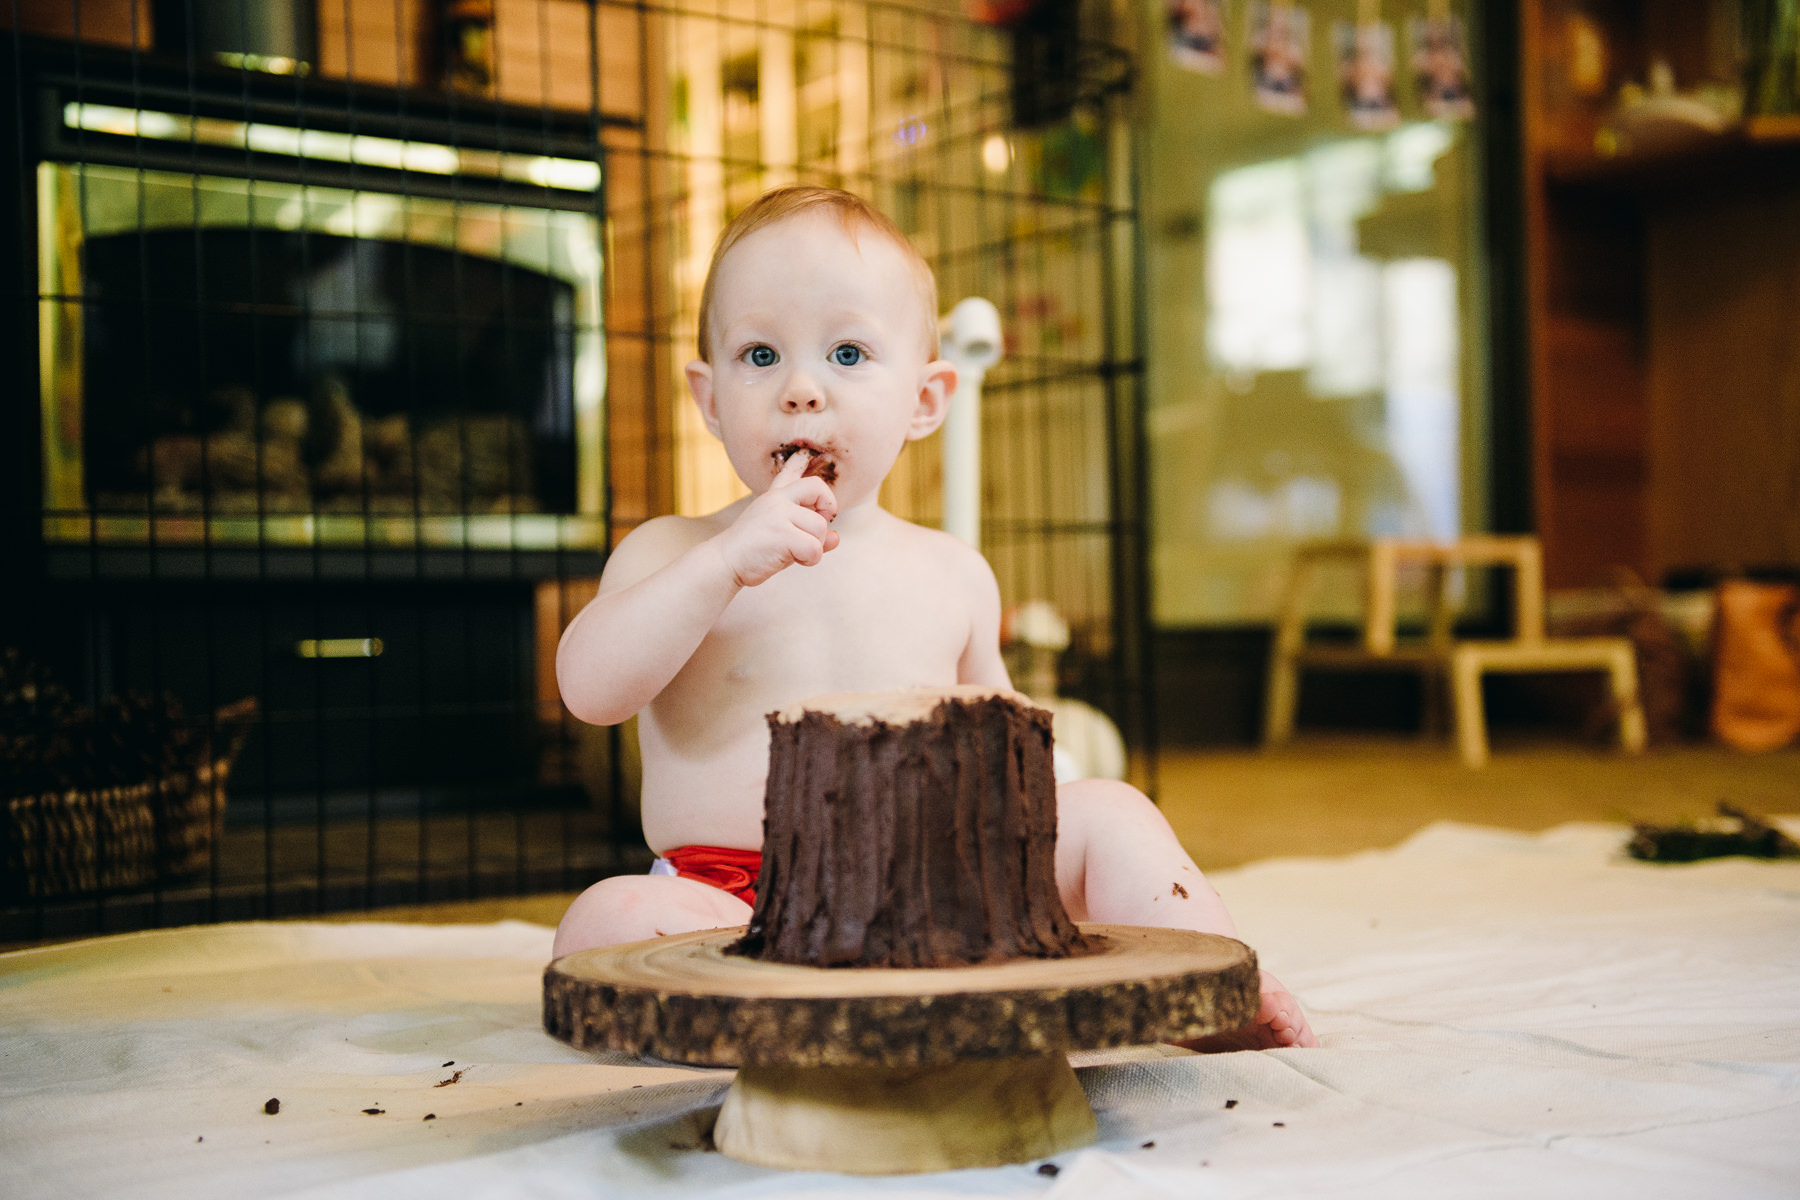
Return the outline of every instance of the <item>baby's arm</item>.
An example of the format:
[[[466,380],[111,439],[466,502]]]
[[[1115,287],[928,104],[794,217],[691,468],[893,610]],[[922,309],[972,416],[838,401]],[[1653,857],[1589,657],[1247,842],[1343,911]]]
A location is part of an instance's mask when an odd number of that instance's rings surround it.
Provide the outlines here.
[[[957,683],[976,684],[1010,689],[1012,685],[1000,649],[1001,600],[998,586],[991,568],[984,557],[974,550],[959,543],[955,548],[958,581],[969,616],[970,635],[958,662]]]
[[[809,456],[796,453],[764,493],[754,498],[724,531],[699,540],[699,522],[665,517],[647,523],[623,540],[608,563],[597,595],[566,628],[557,651],[557,676],[564,702],[577,717],[594,724],[611,725],[633,716],[665,688],[687,662],[740,589],[760,584],[791,564],[816,565],[839,539],[829,525],[837,510],[834,495],[822,479],[801,477]]]

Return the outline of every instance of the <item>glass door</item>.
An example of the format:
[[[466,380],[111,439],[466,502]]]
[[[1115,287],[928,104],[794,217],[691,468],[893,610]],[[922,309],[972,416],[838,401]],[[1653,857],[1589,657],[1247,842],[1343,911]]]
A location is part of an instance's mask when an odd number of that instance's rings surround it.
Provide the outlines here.
[[[1266,623],[1276,611],[1293,545],[1307,539],[1394,536],[1446,539],[1488,527],[1485,298],[1479,212],[1482,123],[1472,103],[1467,13],[1441,2],[1406,7],[1363,0],[1257,3],[1173,0],[1152,10],[1145,70],[1149,104],[1143,201],[1148,295],[1148,409],[1153,621],[1163,629]],[[1320,604],[1348,617],[1360,598],[1348,573]]]

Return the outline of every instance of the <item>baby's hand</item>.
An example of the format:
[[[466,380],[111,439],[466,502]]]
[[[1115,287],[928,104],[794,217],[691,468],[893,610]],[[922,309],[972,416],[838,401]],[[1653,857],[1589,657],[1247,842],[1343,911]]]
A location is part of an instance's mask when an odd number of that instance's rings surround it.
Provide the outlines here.
[[[720,538],[721,553],[739,586],[757,586],[791,564],[817,565],[826,553],[838,546],[839,535],[829,527],[837,512],[835,493],[821,477],[803,477],[812,453],[800,450],[787,459],[767,491],[753,500]]]
[[[1318,1041],[1297,1001],[1275,977],[1263,970],[1262,975],[1258,1010],[1252,1021],[1239,1029],[1177,1043],[1186,1048],[1205,1053],[1318,1046]]]

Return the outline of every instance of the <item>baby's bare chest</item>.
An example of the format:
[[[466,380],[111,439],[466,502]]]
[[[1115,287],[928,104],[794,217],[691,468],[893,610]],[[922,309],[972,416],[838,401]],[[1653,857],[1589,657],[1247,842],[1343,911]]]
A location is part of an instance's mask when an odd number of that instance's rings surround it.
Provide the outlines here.
[[[949,574],[927,563],[908,566],[894,555],[873,562],[874,570],[848,569],[872,564],[833,552],[819,568],[791,567],[757,587],[741,590],[673,681],[651,705],[639,730],[644,756],[644,811],[646,835],[656,847],[698,841],[750,847],[758,843],[768,748],[767,713],[815,695],[954,683],[973,623],[975,598]]]
[[[972,627],[968,596],[945,573],[927,566],[881,563],[870,569],[847,569],[860,563],[831,564],[814,568],[792,567],[759,586],[740,591],[689,665],[727,690],[751,693],[758,700],[785,704],[823,691],[864,691],[911,685],[953,682]]]

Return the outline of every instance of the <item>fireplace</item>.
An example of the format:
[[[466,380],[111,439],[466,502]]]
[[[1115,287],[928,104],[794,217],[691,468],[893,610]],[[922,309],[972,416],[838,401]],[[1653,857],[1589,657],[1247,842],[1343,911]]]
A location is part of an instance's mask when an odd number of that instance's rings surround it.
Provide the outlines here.
[[[332,128],[329,114],[294,106],[220,115],[226,101],[138,92],[130,105],[97,101],[91,83],[76,99],[56,94],[45,107],[49,151],[36,167],[44,536],[50,544],[568,549],[602,543],[604,343],[597,155],[538,145],[530,152],[475,143],[463,126],[366,132]]]
[[[544,650],[603,565],[610,527],[607,360],[628,338],[608,335],[606,301],[603,137],[636,128],[624,118],[337,79],[275,77],[155,55],[22,41],[0,63],[0,93],[20,100],[17,119],[0,123],[0,212],[20,234],[0,250],[19,318],[0,331],[0,362],[14,371],[1,408],[0,559],[22,584],[0,594],[0,648],[17,644],[89,705],[129,692],[173,696],[196,723],[244,697],[258,706],[215,812],[215,852],[203,875],[158,880],[156,886],[0,908],[0,942],[54,933],[568,888],[631,864],[644,853],[623,797],[620,739],[565,729]]]

